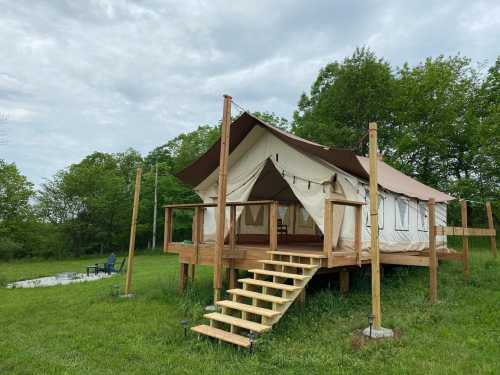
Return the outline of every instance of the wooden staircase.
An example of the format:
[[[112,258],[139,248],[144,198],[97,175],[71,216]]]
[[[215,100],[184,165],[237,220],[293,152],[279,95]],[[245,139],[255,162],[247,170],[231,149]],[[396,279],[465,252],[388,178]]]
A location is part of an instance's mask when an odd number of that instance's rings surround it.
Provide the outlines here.
[[[210,321],[209,325],[201,325],[190,328],[200,335],[209,336],[242,347],[250,347],[250,341],[247,335],[252,331],[257,334],[268,331],[278,322],[297,298],[303,291],[309,281],[319,268],[324,255],[278,251],[269,251],[271,260],[259,260],[262,265],[262,269],[253,269],[248,271],[254,274],[253,278],[245,278],[237,280],[242,284],[242,289],[231,289],[226,292],[231,296],[231,300],[219,300],[216,304],[222,311],[210,313],[203,315]]]

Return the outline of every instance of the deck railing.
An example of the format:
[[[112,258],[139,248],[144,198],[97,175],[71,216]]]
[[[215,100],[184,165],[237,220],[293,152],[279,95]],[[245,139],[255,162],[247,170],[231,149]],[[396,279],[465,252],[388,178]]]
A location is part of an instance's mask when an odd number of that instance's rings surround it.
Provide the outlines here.
[[[204,213],[206,208],[217,207],[217,203],[190,203],[186,204],[173,204],[164,206],[165,210],[164,245],[164,250],[166,253],[173,238],[173,209],[194,209],[193,221],[192,238],[193,245],[195,249],[195,262],[196,264],[199,244],[203,242],[204,235],[203,231],[204,223]],[[269,246],[270,250],[276,250],[278,241],[277,218],[278,220],[278,202],[271,200],[261,200],[259,201],[235,202],[227,202],[226,205],[229,209],[229,223],[228,240],[230,251],[233,252],[236,247],[236,209],[239,205],[245,207],[255,205],[269,206]]]

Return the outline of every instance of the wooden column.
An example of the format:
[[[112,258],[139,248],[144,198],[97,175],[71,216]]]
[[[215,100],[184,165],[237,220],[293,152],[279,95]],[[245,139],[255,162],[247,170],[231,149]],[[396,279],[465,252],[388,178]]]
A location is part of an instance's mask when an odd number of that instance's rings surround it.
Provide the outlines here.
[[[278,233],[277,229],[278,211],[278,202],[273,202],[269,207],[269,234],[270,250],[272,251],[276,251],[278,246]]]
[[[378,226],[378,188],[377,165],[378,161],[377,150],[377,123],[369,123],[369,157],[370,209],[371,237],[371,251],[370,249],[371,261],[372,291],[372,314],[374,318],[373,323],[373,327],[376,329],[381,329],[381,314],[380,291],[380,260],[379,249]]]
[[[429,299],[431,304],[435,303],[437,299],[437,272],[438,264],[436,246],[436,237],[435,214],[435,199],[431,198],[428,202],[428,213],[429,247],[429,288]]]
[[[339,273],[340,289],[340,293],[342,294],[346,294],[349,290],[349,271],[345,269],[341,269]]]
[[[361,245],[362,239],[362,206],[359,205],[354,207],[355,213],[355,220],[354,243],[354,250],[355,248],[357,258],[358,266],[361,267],[361,262],[362,262],[361,258],[362,252],[362,243]]]
[[[490,202],[486,202],[486,207],[488,222],[488,227],[493,230],[495,229],[492,212],[491,204]],[[490,245],[491,251],[493,256],[496,257],[496,235],[490,237]]]
[[[136,173],[135,187],[133,205],[130,236],[128,259],[126,280],[125,289],[125,295],[129,295],[131,288],[133,265],[133,260],[135,252],[135,247],[136,231],[138,211],[139,199],[140,195],[141,185],[142,168],[139,162]]]
[[[324,255],[328,257],[328,266],[331,267],[333,262],[332,246],[333,244],[333,234],[332,230],[333,222],[333,212],[332,203],[328,199],[325,200],[324,217],[324,230],[323,249]]]
[[[172,227],[173,209],[168,207],[166,208],[165,209],[165,213],[164,234],[164,252],[168,252],[168,245],[172,240]]]
[[[226,270],[226,274],[228,287],[229,289],[233,289],[237,287],[238,272],[237,271],[235,268],[231,267]]]
[[[188,274],[188,270],[189,264],[187,263],[180,263],[179,276],[179,293],[185,290],[187,284]]]
[[[469,255],[469,240],[468,236],[464,234],[462,237],[463,245],[462,253],[463,261],[463,268],[464,276],[468,278],[469,272],[469,267],[468,263]],[[465,200],[460,200],[461,210],[461,223],[463,228],[467,228],[468,226],[467,204]]]
[[[229,246],[231,254],[234,255],[236,248],[236,206],[232,205],[230,208],[230,216],[229,239]],[[229,289],[234,289],[236,286],[236,271],[234,268],[234,259],[229,259],[229,267],[227,271],[227,278]]]
[[[194,253],[193,262],[194,264],[198,264],[199,260],[199,246],[201,239],[201,213],[203,209],[203,208],[199,207],[196,207],[194,212],[193,223],[193,230],[192,228],[193,234]]]
[[[229,154],[231,109],[231,97],[224,94],[224,102],[222,122],[220,144],[219,174],[218,185],[217,210],[216,215],[216,239],[214,249],[213,265],[214,267],[213,281],[214,293],[214,303],[220,300],[222,283],[222,259],[224,246],[225,216],[227,185],[228,163]]]

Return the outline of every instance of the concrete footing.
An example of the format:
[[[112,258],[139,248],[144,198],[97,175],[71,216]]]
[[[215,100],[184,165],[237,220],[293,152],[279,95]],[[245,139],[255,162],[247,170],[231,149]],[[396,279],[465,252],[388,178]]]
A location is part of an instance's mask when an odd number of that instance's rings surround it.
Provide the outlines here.
[[[131,293],[127,294],[119,295],[120,298],[134,298],[135,296],[135,294]]]
[[[395,335],[394,334],[393,330],[386,328],[381,327],[380,329],[376,329],[372,327],[370,331],[370,327],[368,327],[363,330],[363,334],[364,336],[376,339],[385,338],[391,338]]]

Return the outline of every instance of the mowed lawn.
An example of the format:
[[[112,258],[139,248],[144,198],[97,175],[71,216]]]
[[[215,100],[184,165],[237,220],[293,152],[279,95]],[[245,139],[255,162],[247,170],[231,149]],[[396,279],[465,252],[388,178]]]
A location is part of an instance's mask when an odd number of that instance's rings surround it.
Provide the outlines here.
[[[187,318],[191,325],[202,321],[203,308],[211,299],[211,269],[203,266],[197,269],[195,285],[180,296],[176,293],[178,278],[178,259],[172,255],[141,255],[136,257],[133,285],[136,298],[128,300],[113,297],[114,285],[123,286],[123,277],[72,285],[33,289],[0,289],[0,374],[239,374],[243,375],[276,373],[299,374],[500,374],[500,261],[493,259],[486,249],[472,248],[471,275],[468,281],[464,281],[460,262],[441,262],[439,272],[439,302],[433,307],[427,303],[428,271],[424,269],[401,267],[385,267],[382,285],[383,326],[397,329],[401,333],[398,339],[359,345],[354,332],[366,326],[370,305],[370,276],[368,270],[352,273],[350,294],[340,296],[335,277],[315,280],[309,291],[305,307],[294,306],[271,332],[259,338],[254,354],[207,339],[199,339],[191,333],[185,338],[179,321]],[[95,263],[95,258],[82,260],[0,263],[0,279],[1,283],[67,271],[82,271],[85,265]]]

